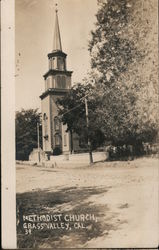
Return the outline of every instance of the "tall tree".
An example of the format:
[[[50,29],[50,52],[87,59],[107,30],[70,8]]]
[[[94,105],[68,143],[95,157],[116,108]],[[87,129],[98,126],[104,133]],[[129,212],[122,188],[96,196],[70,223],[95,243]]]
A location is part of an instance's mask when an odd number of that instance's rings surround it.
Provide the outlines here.
[[[101,124],[101,128],[108,140],[111,140],[114,145],[129,144],[142,144],[142,142],[151,142],[155,140],[158,129],[158,125],[157,107],[158,103],[157,82],[157,57],[156,53],[157,47],[157,1],[137,0],[133,1],[127,0],[98,0],[99,8],[96,17],[97,17],[96,28],[92,33],[92,38],[89,44],[89,48],[91,57],[91,64],[96,82],[97,93],[102,103],[98,108],[98,118]]]
[[[22,109],[21,111],[17,111],[16,114],[16,159],[19,160],[28,160],[29,156],[29,155],[33,149],[33,148],[37,148],[37,123],[41,124],[40,123],[40,114],[38,111],[38,109],[30,109],[26,110]],[[40,126],[40,145],[42,145],[42,131]]]
[[[59,110],[59,116],[60,116],[63,123],[68,125],[67,126],[67,131],[70,131],[71,135],[73,133],[79,134],[80,140],[85,141],[84,146],[86,146],[89,138],[91,144],[91,151],[102,145],[104,141],[104,136],[100,129],[100,125],[96,122],[96,108],[98,104],[98,100],[94,94],[94,87],[90,84],[77,84],[72,87],[69,92],[64,98],[60,99],[58,99],[57,103]],[[88,115],[89,123],[87,128],[86,115],[85,98],[87,98],[88,108]]]

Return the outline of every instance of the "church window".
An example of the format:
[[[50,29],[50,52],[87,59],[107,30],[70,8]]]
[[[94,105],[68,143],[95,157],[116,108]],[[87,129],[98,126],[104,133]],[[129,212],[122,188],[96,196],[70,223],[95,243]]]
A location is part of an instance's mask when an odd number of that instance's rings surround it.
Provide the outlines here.
[[[55,78],[53,76],[52,81],[52,87],[55,88]]]
[[[52,58],[51,63],[51,68],[54,69],[55,67],[55,58]]]
[[[57,76],[57,88],[59,88],[62,89],[60,88],[65,89],[66,87],[66,80],[65,76]]]
[[[46,116],[47,118],[46,113],[44,113],[43,118],[43,120],[46,120]]]
[[[64,146],[67,146],[67,136],[68,135],[64,134]]]
[[[59,130],[60,128],[60,122],[58,118],[56,116],[54,119],[54,125],[55,131]]]
[[[62,85],[61,83],[63,89],[67,88],[66,87],[66,80],[65,76],[60,77],[62,78],[61,81]]]
[[[60,71],[61,67],[60,69],[61,63],[61,59],[59,58],[57,58],[57,67]]]
[[[51,79],[49,80],[51,80],[50,83],[50,88],[53,88],[53,77],[51,75]]]
[[[47,125],[47,116],[45,112],[43,116],[44,124],[44,137],[46,138],[48,132],[46,131],[48,130]]]
[[[66,70],[66,63],[64,57],[63,60],[63,70]]]
[[[64,63],[63,58],[58,57],[57,60],[57,68],[60,70],[64,70]]]
[[[61,88],[61,77],[59,76],[57,76],[57,88]]]
[[[60,145],[60,138],[58,134],[56,134],[55,137],[55,145],[58,146]]]

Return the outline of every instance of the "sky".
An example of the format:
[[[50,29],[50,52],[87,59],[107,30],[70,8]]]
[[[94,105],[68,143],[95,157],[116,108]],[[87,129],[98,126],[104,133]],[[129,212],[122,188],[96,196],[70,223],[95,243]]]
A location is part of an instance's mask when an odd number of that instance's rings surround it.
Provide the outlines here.
[[[44,81],[43,76],[48,70],[48,61],[47,54],[52,52],[55,17],[55,3],[58,3],[58,13],[62,45],[63,52],[67,53],[67,69],[73,71],[72,80],[72,84],[79,82],[85,77],[90,68],[90,58],[88,50],[88,42],[91,37],[91,32],[95,27],[96,18],[95,15],[97,11],[97,0],[19,0],[15,0],[15,36],[16,58],[15,67],[16,65],[15,74],[16,106],[16,111],[22,109],[37,108],[41,109],[41,104],[39,96],[44,92]]]

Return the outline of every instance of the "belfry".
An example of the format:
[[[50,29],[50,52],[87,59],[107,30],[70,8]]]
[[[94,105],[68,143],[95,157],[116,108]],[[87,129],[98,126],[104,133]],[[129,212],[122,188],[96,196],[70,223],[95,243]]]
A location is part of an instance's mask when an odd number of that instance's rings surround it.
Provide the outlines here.
[[[53,48],[52,52],[48,54],[49,67],[48,71],[44,74],[45,90],[40,97],[41,98],[42,120],[42,124],[43,146],[43,151],[48,154],[52,154],[54,150],[58,148],[62,153],[70,151],[70,135],[66,130],[67,126],[62,124],[59,118],[56,104],[56,100],[63,97],[67,93],[71,87],[71,79],[72,71],[67,71],[66,60],[67,55],[62,50],[62,46],[59,25],[58,16],[58,12],[56,9],[55,14],[55,24],[53,44]]]

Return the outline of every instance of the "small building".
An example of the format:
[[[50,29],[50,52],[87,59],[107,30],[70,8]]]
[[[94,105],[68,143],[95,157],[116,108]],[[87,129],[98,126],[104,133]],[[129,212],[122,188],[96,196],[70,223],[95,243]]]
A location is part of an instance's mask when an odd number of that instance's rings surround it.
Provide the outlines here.
[[[53,48],[52,52],[48,54],[49,69],[44,75],[45,86],[45,90],[40,97],[41,98],[42,120],[43,149],[44,152],[48,154],[52,154],[53,152],[58,151],[64,153],[68,153],[72,151],[76,151],[80,150],[79,139],[77,135],[73,133],[72,141],[70,137],[70,133],[66,131],[68,126],[62,124],[59,118],[58,113],[56,102],[58,98],[63,98],[67,94],[71,87],[71,81],[72,71],[67,70],[67,54],[62,51],[62,47],[57,10],[56,9],[55,18],[55,26],[54,35]]]

